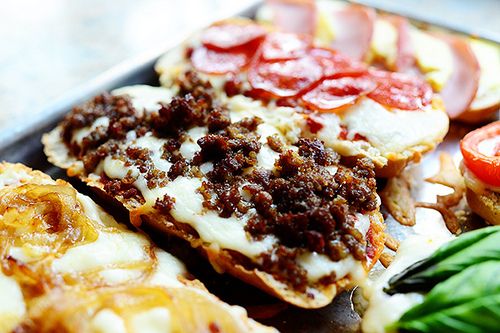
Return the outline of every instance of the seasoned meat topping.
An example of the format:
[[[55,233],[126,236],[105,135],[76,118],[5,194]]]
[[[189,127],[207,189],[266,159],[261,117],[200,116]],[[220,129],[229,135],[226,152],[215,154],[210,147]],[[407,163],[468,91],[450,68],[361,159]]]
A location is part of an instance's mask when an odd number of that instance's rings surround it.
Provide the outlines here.
[[[277,241],[271,252],[263,253],[254,265],[300,290],[305,290],[308,284],[307,273],[296,261],[302,253],[315,252],[328,256],[333,262],[351,256],[360,261],[366,260],[366,238],[355,226],[360,214],[370,213],[378,208],[374,167],[368,159],[341,159],[339,155],[315,139],[301,138],[291,145],[277,133],[263,138],[258,130],[263,120],[254,116],[232,122],[227,108],[217,102],[209,83],[201,80],[193,73],[187,72],[179,81],[179,94],[169,103],[159,104],[156,112],[136,111],[129,97],[103,94],[81,107],[76,108],[63,122],[62,138],[73,155],[82,161],[87,172],[100,172],[104,190],[112,196],[144,204],[145,200],[136,185],[139,175],[150,190],[165,186],[178,177],[183,176],[200,178],[202,185],[198,190],[202,196],[204,209],[216,211],[223,219],[234,215],[246,221],[245,231],[257,241],[270,235]],[[119,159],[130,171],[124,179],[110,179],[98,165],[108,156]],[[169,215],[177,200],[165,194],[154,202],[152,208],[162,214]],[[161,145],[156,152],[135,144],[136,140],[149,135]],[[272,168],[262,166],[259,157],[265,146],[267,159],[276,157]],[[181,153],[183,144],[188,141],[198,149],[188,158]],[[73,142],[74,132],[83,128],[89,128],[90,133],[80,142]],[[99,117],[109,118],[109,126],[92,126]],[[190,129],[205,128],[201,135],[193,140]],[[319,283],[330,283],[336,278],[334,273],[322,278]],[[157,158],[165,161],[169,168],[158,169]]]

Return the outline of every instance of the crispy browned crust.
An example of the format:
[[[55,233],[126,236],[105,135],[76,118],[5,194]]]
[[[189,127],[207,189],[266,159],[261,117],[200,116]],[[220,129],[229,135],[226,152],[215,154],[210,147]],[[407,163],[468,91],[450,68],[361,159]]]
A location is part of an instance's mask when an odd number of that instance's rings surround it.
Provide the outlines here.
[[[455,119],[467,123],[475,124],[483,122],[488,120],[493,117],[494,113],[500,111],[500,102],[490,106],[486,108],[480,109],[470,109],[464,112],[459,116]]]
[[[486,220],[488,223],[493,224],[500,225],[500,195],[495,193],[491,191],[485,191],[484,193],[480,194],[477,193],[468,188],[466,194],[467,201],[471,210]]]
[[[9,169],[24,176],[18,180],[22,183],[44,184],[51,183],[72,187],[72,185],[63,180],[54,180],[48,175],[40,171],[32,169],[22,164],[18,163],[14,164],[2,161],[0,164],[0,175],[8,169]],[[277,332],[274,328],[263,325],[251,319],[246,318],[247,329],[252,332]],[[184,285],[199,289],[205,292],[209,295],[211,295],[202,283],[198,280],[188,280],[180,276]],[[104,197],[108,200],[113,201],[117,204],[117,200],[105,194],[95,181],[90,184]],[[214,297],[213,301],[224,304],[218,298]],[[89,181],[89,179],[84,179],[85,181]]]
[[[282,300],[299,307],[311,309],[318,308],[328,305],[339,292],[353,286],[355,282],[352,277],[348,276],[330,285],[311,288],[312,293],[306,293],[291,289],[288,285],[278,281],[271,275],[259,270],[246,268],[236,263],[230,251],[205,245],[194,230],[188,225],[177,221],[171,217],[150,211],[143,211],[129,202],[119,200],[108,195],[104,190],[102,183],[93,178],[82,176],[80,163],[67,154],[61,154],[63,143],[54,139],[59,136],[57,127],[53,132],[47,134],[42,138],[45,153],[51,163],[67,170],[68,177],[77,177],[89,186],[102,198],[114,206],[118,205],[127,209],[130,216],[131,223],[138,227],[146,225],[166,234],[173,235],[189,242],[191,246],[200,250],[207,258],[215,269],[219,272],[226,272]],[[371,262],[366,265],[365,270],[368,271],[376,263],[382,252],[384,245],[384,228],[382,215],[378,212],[371,214],[371,229],[370,242],[373,247],[373,257]],[[311,294],[316,294],[312,298]]]

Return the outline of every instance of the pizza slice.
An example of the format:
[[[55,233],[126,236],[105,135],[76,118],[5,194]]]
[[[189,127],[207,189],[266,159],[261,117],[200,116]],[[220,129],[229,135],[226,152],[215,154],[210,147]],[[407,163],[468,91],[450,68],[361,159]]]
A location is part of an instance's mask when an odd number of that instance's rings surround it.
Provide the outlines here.
[[[177,49],[164,55],[155,66],[163,86],[178,89],[178,77],[192,71],[204,80],[210,82],[216,98],[226,105],[233,112],[247,112],[244,110],[258,110],[267,117],[277,117],[285,112],[296,123],[295,128],[302,136],[321,140],[328,147],[345,156],[367,156],[375,164],[377,177],[390,177],[396,175],[410,162],[418,162],[423,154],[433,149],[446,136],[449,121],[444,109],[442,101],[425,81],[414,76],[398,73],[392,73],[368,67],[318,43],[310,35],[279,32],[249,20],[236,19],[215,23]]]
[[[0,332],[209,332],[275,332],[272,328],[266,327],[248,318],[244,309],[224,303],[208,292],[200,282],[191,278],[180,261],[168,253],[154,246],[148,238],[142,234],[130,231],[107,214],[88,197],[79,193],[69,184],[60,180],[54,181],[49,176],[19,164],[0,163]]]
[[[465,36],[431,26],[420,25],[415,27],[407,18],[376,11],[371,8],[343,1],[321,0],[294,1],[286,0],[269,0],[257,10],[257,20],[275,27],[283,31],[305,33],[312,37],[319,43],[335,49],[344,54],[361,61],[393,71],[414,73],[424,78],[432,87],[434,91],[442,96],[446,110],[450,118],[472,123],[479,123],[494,117],[500,106],[500,80],[498,74],[500,67],[500,45],[478,38]],[[288,22],[301,22],[297,26]]]
[[[257,104],[254,108],[238,108],[222,103],[210,83],[201,79],[193,71],[177,78],[178,85],[173,88],[138,86],[125,87],[97,97],[72,111],[57,128],[44,136],[43,141],[49,161],[67,170],[69,175],[78,177],[109,199],[118,201],[129,210],[132,223],[138,226],[145,224],[186,240],[203,253],[218,272],[227,272],[288,302],[304,308],[317,308],[328,304],[341,291],[364,279],[368,270],[377,260],[383,245],[382,218],[380,213],[373,162],[365,158],[344,158],[314,138],[302,136],[299,126],[303,119],[286,107],[271,113]]]

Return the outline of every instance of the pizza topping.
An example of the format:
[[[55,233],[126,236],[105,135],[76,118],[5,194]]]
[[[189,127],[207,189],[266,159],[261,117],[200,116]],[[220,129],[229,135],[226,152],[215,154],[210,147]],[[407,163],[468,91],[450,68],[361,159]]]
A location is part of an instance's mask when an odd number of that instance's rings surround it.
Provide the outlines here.
[[[301,33],[312,35],[314,34],[316,26],[317,14],[314,0],[302,0],[298,1],[290,0],[269,0],[268,2],[273,12],[273,23],[280,29],[286,32]]]
[[[334,17],[332,21],[334,28],[335,37],[330,46],[334,49],[356,60],[363,60],[369,48],[374,28],[375,17],[376,15],[373,9],[357,5],[350,5],[331,13]]]
[[[308,53],[315,58],[321,65],[323,70],[323,77],[334,77],[338,75],[360,75],[366,73],[367,69],[365,65],[359,62],[354,61],[339,53],[333,50],[325,48],[312,48]]]
[[[372,81],[363,76],[359,77],[351,77],[347,76],[334,79],[326,79],[322,81],[316,86],[300,97],[310,108],[323,112],[330,112],[345,106],[354,104],[360,96],[365,95],[371,91],[376,87],[376,84]]]
[[[300,290],[305,290],[310,283],[329,284],[336,279],[334,269],[314,280],[309,277],[297,257],[315,250],[332,263],[347,257],[361,266],[366,260],[365,249],[367,245],[364,231],[360,230],[357,222],[361,218],[371,221],[365,214],[375,214],[378,204],[373,166],[368,160],[351,159],[343,162],[338,155],[319,141],[302,138],[294,145],[286,143],[280,132],[266,134],[273,126],[252,115],[232,122],[224,105],[216,104],[211,86],[190,72],[179,79],[179,94],[168,103],[161,104],[157,112],[140,113],[140,125],[120,139],[106,141],[96,148],[90,148],[84,156],[99,156],[87,173],[99,172],[106,192],[134,207],[174,216],[184,216],[185,195],[195,197],[203,222],[178,219],[181,223],[188,223],[200,236],[210,232],[211,238],[202,238],[234,253],[234,261],[251,269],[257,268]],[[212,229],[222,224],[222,228],[239,229],[238,234],[250,247],[240,245],[240,239],[218,238],[220,234]],[[101,108],[90,103],[72,113],[84,113],[94,118]],[[189,157],[182,148],[189,139],[196,148]],[[116,96],[107,100],[112,106]],[[120,170],[108,173],[115,166]],[[275,253],[286,253],[276,258]],[[263,162],[262,157],[273,160]],[[129,97],[120,97],[129,102]]]
[[[293,59],[305,54],[312,44],[312,37],[308,35],[302,35],[290,33],[278,32],[269,33],[262,45],[262,59],[266,61]]]
[[[257,42],[257,43],[265,37],[266,31],[261,25],[246,22],[232,22],[217,24],[213,25],[204,31],[202,37],[201,37],[203,45],[210,49],[221,50],[230,50],[253,45],[248,45]]]
[[[431,103],[433,92],[431,88],[425,81],[421,80],[416,77],[398,73],[393,73],[381,71],[371,71],[370,74],[378,85],[373,91],[368,94],[368,97],[383,105],[404,110],[419,110]]]
[[[415,64],[415,55],[413,45],[410,34],[410,25],[407,19],[403,17],[399,16],[392,15],[385,18],[396,28],[397,32],[397,52],[394,66],[396,71],[401,72],[406,72],[413,68]]]
[[[474,175],[482,181],[488,184],[496,187],[500,187],[500,121],[495,122],[473,131],[466,135],[462,140],[460,146],[462,154],[464,158],[464,163],[467,168],[472,171]]]
[[[212,50],[202,46],[195,49],[191,55],[191,61],[196,69],[202,72],[210,74],[214,74],[237,73],[247,65],[251,58],[246,52],[228,52]]]
[[[451,118],[455,118],[459,116],[468,109],[476,94],[478,88],[480,75],[480,69],[479,64],[468,42],[460,38],[454,37],[442,37],[449,45],[453,53],[453,70],[451,74],[440,93],[444,102],[446,111]]]
[[[308,56],[304,56],[299,58],[273,62],[260,62],[251,68],[248,75],[249,81],[252,87],[257,90],[266,92],[275,97],[286,97],[295,96],[315,82],[319,80],[322,76],[322,67],[314,57]]]

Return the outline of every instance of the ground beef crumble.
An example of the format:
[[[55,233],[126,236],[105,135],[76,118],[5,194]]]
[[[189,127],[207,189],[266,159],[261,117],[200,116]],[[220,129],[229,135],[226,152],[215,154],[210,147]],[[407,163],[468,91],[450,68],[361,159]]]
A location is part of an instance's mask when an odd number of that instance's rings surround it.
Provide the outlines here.
[[[278,245],[270,252],[262,255],[260,268],[281,281],[291,284],[295,289],[305,291],[307,284],[307,274],[296,262],[297,257],[307,251],[315,251],[337,261],[351,255],[358,260],[366,260],[364,236],[354,226],[357,220],[356,214],[369,213],[377,209],[376,183],[373,164],[367,159],[343,159],[319,140],[302,138],[291,148],[283,143],[277,135],[262,139],[256,131],[262,119],[251,117],[232,123],[227,109],[216,101],[211,84],[201,80],[192,72],[187,72],[179,81],[180,93],[167,104],[161,104],[157,112],[137,112],[128,97],[103,94],[71,112],[62,123],[62,137],[72,155],[83,161],[86,172],[93,172],[104,158],[109,155],[119,158],[128,166],[135,166],[146,180],[149,188],[160,187],[182,175],[200,176],[202,164],[209,162],[213,167],[205,176],[200,192],[204,199],[204,208],[217,211],[221,217],[248,216],[246,231],[257,240],[271,234],[278,239]],[[173,164],[167,173],[155,168],[148,149],[121,145],[131,131],[137,138],[149,133],[166,141],[161,149],[162,158]],[[111,179],[103,173],[100,180],[108,194],[145,203],[142,194],[134,186],[135,179],[130,173],[124,180]],[[189,161],[178,152],[190,129],[196,126],[206,126],[209,133],[196,141],[201,149]],[[262,147],[264,141],[278,155],[273,171],[260,168],[256,158]],[[109,127],[96,127],[79,145],[71,140],[76,130],[90,126],[98,117],[109,117]],[[166,195],[156,201],[153,208],[163,214],[169,214],[176,200]],[[319,280],[324,284],[336,281],[333,274]]]

